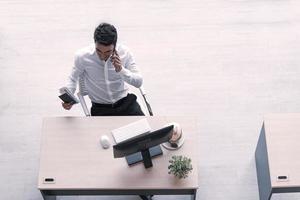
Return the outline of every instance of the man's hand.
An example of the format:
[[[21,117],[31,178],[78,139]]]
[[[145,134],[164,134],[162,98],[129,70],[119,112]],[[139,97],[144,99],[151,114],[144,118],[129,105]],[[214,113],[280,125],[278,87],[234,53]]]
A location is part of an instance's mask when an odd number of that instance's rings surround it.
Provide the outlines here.
[[[67,110],[70,110],[72,108],[72,104],[68,103],[66,103],[62,102],[62,107]]]
[[[115,69],[116,72],[120,72],[122,69],[122,65],[121,60],[117,52],[115,51],[111,58],[112,64],[114,65]]]

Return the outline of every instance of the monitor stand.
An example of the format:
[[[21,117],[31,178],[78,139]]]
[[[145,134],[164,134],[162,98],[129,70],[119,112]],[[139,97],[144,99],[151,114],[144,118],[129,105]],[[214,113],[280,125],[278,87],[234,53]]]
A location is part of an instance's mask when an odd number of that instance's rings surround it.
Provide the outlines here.
[[[163,153],[161,148],[160,145],[158,145],[153,147],[152,147],[141,152],[138,152],[125,157],[127,162],[129,166],[140,162],[144,162],[145,168],[147,168],[152,167],[152,163],[151,158],[154,157],[159,156],[157,155],[162,155]]]

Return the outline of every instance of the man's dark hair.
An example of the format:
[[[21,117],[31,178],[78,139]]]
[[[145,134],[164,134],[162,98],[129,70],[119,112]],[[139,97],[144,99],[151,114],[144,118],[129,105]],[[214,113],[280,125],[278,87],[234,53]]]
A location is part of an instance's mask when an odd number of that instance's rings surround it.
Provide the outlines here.
[[[94,40],[95,42],[106,46],[111,45],[111,44],[116,45],[117,39],[117,32],[116,28],[112,25],[107,23],[102,23],[95,29],[94,36]]]

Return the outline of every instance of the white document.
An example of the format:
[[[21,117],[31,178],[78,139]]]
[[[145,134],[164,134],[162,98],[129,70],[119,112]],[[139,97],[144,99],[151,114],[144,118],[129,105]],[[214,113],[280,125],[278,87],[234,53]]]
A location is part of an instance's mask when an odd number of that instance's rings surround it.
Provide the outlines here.
[[[144,133],[150,132],[151,130],[151,128],[147,120],[148,119],[141,119],[141,120],[134,122],[119,128],[111,131],[116,143],[119,143],[128,139]]]

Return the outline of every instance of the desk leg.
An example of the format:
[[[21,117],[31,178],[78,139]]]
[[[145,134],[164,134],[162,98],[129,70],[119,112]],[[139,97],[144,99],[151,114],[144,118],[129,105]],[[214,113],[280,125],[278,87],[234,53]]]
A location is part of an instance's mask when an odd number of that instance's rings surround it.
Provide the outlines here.
[[[196,200],[196,196],[197,190],[194,190],[192,195],[191,196],[191,200]]]
[[[44,200],[56,200],[56,196],[52,195],[48,195],[44,193],[46,192],[41,191],[41,195],[42,194]]]

